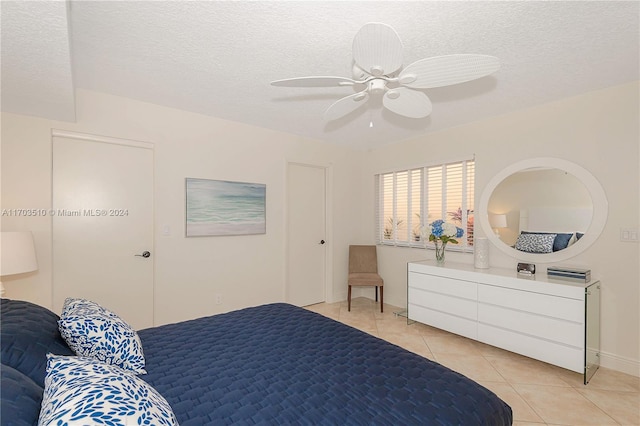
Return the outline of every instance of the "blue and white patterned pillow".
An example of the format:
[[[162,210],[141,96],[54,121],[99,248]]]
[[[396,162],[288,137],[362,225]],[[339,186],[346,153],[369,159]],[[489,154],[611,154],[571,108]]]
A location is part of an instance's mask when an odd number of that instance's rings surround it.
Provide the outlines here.
[[[69,346],[77,355],[93,357],[101,361],[121,367],[139,374],[146,374],[145,368],[145,360],[141,342],[138,335],[134,329],[117,315],[94,302],[82,299],[67,298],[65,302],[60,320],[58,322],[60,333]]]
[[[83,309],[84,308],[86,312],[105,311],[100,305],[96,303],[86,299],[76,298],[66,298],[64,302],[62,310],[61,317],[68,315],[71,311]]]
[[[92,358],[48,354],[44,393],[39,418],[38,426],[61,425],[108,425],[112,426],[125,425],[178,425],[176,418],[168,402],[151,386],[133,374],[112,365],[105,364]]]
[[[515,246],[516,250],[532,253],[551,253],[553,250],[553,245],[557,234],[527,234],[521,233],[518,237]]]
[[[86,299],[78,298],[66,298],[62,308],[61,318],[72,314],[77,315],[106,315],[113,318],[119,318],[116,314],[108,310],[97,303]]]

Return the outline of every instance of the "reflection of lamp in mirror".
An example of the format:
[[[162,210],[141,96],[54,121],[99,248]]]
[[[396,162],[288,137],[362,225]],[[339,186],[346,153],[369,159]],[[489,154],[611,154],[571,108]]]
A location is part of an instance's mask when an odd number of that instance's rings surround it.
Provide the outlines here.
[[[31,272],[37,270],[37,263],[33,237],[31,232],[0,232],[0,277],[17,274]],[[3,296],[5,291],[4,287],[0,280],[0,296]]]
[[[507,221],[506,214],[490,214],[489,217],[490,226],[493,228],[494,232],[498,237],[500,236],[499,232],[499,228],[506,228],[507,226]]]

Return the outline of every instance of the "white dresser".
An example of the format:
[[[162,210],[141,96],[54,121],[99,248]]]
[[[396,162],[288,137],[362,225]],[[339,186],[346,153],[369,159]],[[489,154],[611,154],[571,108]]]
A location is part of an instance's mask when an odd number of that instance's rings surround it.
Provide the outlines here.
[[[447,262],[441,267],[434,260],[408,263],[408,319],[426,324],[482,342],[584,374],[586,384],[599,365],[599,298],[600,282],[578,283],[547,279],[545,273],[530,277],[522,276],[511,270],[498,268],[476,269],[471,265]]]

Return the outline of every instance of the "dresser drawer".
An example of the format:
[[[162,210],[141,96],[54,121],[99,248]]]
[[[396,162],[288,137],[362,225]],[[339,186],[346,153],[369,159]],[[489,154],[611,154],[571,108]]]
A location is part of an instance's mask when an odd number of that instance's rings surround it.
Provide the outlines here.
[[[580,373],[584,373],[584,353],[582,349],[544,340],[484,324],[478,324],[478,340],[484,343],[495,346],[533,358],[555,365]]]
[[[469,319],[461,317],[444,312],[431,309],[410,303],[408,305],[408,318],[412,320],[438,328],[466,337],[473,339],[477,339],[477,321],[474,319]]]
[[[514,310],[502,307],[480,303],[478,306],[478,321],[481,323],[505,329],[515,332],[579,348],[583,347],[584,341],[584,329],[583,324],[550,317],[548,316],[542,316],[527,312]]]
[[[415,288],[409,286],[408,293],[408,299],[412,305],[427,308],[476,321],[477,319],[477,302],[474,300],[464,299]]]
[[[580,323],[584,323],[584,301],[518,290],[482,284],[478,284],[478,302],[505,307],[512,309]]]
[[[477,284],[473,282],[459,280],[443,277],[412,272],[413,273],[409,273],[408,282],[409,288],[414,288],[442,294],[472,300],[477,300]]]

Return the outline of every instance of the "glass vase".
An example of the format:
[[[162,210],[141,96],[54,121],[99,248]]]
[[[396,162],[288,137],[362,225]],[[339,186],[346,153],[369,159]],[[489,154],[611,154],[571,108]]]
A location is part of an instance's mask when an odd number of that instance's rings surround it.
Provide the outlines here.
[[[442,242],[441,240],[435,240],[434,243],[435,243],[435,247],[436,261],[438,265],[440,265],[444,264],[445,260],[445,254],[446,242]]]

